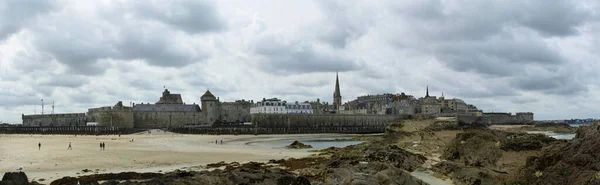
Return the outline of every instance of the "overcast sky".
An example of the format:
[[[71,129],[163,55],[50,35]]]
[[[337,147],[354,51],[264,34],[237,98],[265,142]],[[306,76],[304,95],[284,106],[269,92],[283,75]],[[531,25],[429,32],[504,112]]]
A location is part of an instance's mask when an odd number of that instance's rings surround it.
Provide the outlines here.
[[[424,96],[427,84],[432,95],[463,99],[485,111],[533,111],[536,119],[553,119],[598,117],[600,101],[600,36],[600,3],[596,1],[554,1],[540,0],[498,1],[426,0],[354,1],[291,0],[279,1],[188,1],[184,0],[152,1],[123,0],[84,1],[0,0],[0,121],[21,123],[21,114],[41,113],[41,98],[46,103],[45,112],[50,112],[54,100],[57,113],[86,112],[87,108],[114,105],[117,101],[141,103],[156,103],[165,85],[172,93],[181,93],[185,103],[199,103],[199,97],[208,89],[222,101],[249,100],[277,97],[290,101],[317,100],[332,102],[336,71],[339,71],[341,91],[344,103],[360,95],[403,92],[419,97]]]

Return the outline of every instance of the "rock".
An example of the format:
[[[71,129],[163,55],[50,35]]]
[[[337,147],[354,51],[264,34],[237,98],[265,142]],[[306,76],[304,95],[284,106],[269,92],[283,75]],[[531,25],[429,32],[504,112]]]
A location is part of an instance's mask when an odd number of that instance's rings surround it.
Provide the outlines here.
[[[3,175],[2,181],[0,181],[0,184],[5,185],[25,185],[29,184],[29,182],[27,176],[24,172],[8,172]]]
[[[286,148],[293,149],[299,149],[312,148],[312,146],[311,145],[307,145],[300,142],[296,140],[292,143],[290,145],[286,146]]]
[[[448,161],[443,161],[433,166],[432,169],[434,171],[451,177],[453,181],[456,185],[490,185],[502,184],[504,183],[498,180],[507,178],[507,174],[502,173],[498,173],[492,170],[481,168],[477,168],[467,167],[463,165]]]
[[[580,127],[577,131],[576,137],[572,140],[568,141],[555,142],[551,145],[543,149],[543,153],[537,157],[529,157],[524,168],[520,171],[518,176],[513,184],[584,184],[588,185],[593,184],[600,184],[600,155],[597,154],[600,149],[600,122],[596,122],[594,125]]]

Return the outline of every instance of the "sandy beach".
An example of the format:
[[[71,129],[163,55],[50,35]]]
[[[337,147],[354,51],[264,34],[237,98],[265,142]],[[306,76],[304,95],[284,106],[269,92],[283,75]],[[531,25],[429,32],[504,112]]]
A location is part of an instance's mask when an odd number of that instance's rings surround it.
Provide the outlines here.
[[[308,156],[313,154],[304,150],[293,150],[248,144],[256,142],[285,139],[330,137],[343,136],[334,134],[294,135],[263,135],[259,136],[249,135],[187,135],[156,132],[129,135],[91,136],[57,135],[0,135],[0,172],[16,171],[22,165],[30,180],[36,180],[45,179],[40,183],[48,183],[60,177],[92,174],[93,172],[82,173],[82,170],[87,169],[101,173],[132,171],[141,172],[149,172],[168,171],[185,168],[192,169],[197,168],[201,169],[201,165],[223,161],[232,162],[267,161],[271,159],[296,158]],[[106,143],[106,150],[100,150],[100,142]],[[70,141],[73,150],[67,150]],[[41,143],[41,149],[38,150],[38,143]],[[220,140],[218,145],[215,140]],[[221,139],[224,144],[219,144]]]

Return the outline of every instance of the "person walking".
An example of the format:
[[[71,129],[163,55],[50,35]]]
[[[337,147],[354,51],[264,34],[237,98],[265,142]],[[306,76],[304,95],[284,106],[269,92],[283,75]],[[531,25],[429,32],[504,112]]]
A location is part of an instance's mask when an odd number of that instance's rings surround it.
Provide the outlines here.
[[[103,143],[101,141],[100,145],[99,145],[101,150],[103,150]]]
[[[220,144],[222,145],[223,144],[223,140],[220,140]]]
[[[42,142],[38,143],[38,150],[41,150],[41,143]]]
[[[102,150],[105,150],[105,142],[102,142]]]
[[[72,150],[71,142],[69,142],[68,150]]]
[[[218,140],[215,140],[215,144],[218,144]]]

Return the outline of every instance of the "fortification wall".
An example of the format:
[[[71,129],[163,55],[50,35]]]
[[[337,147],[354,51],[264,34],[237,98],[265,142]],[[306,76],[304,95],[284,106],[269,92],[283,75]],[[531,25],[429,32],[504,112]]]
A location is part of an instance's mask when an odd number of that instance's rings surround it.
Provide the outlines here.
[[[487,115],[480,116],[468,115],[458,115],[458,122],[462,124],[475,124],[498,125],[512,125],[525,124],[529,124],[533,122],[533,115],[527,115],[525,116],[521,115],[499,114],[489,114]]]
[[[133,112],[133,126],[136,128],[168,128],[179,127],[188,124],[199,124],[204,123],[204,117],[202,112]]]
[[[15,127],[0,127],[0,133],[3,134],[66,134],[70,135],[75,134],[86,135],[86,134],[90,135],[111,134],[128,134],[135,130],[130,130],[122,129],[115,127],[107,127],[85,126],[64,126],[60,127],[56,126],[48,127],[44,126],[40,127],[34,127],[19,126]]]
[[[181,133],[202,134],[294,134],[317,133],[353,133],[357,134],[372,133],[383,133],[388,124],[402,118],[397,116],[367,115],[349,115],[327,114],[312,115],[302,114],[253,114],[251,117],[252,125],[227,126],[211,127],[204,127],[196,125],[188,125],[181,127],[172,129],[172,131]]]
[[[114,106],[116,107],[102,107],[98,108],[88,109],[87,120],[89,122],[98,122],[98,126],[108,126],[120,128],[133,128],[134,124],[133,111],[131,107],[120,107]]]
[[[55,114],[33,115],[22,115],[23,126],[33,126],[37,127],[44,126],[85,126],[87,121],[86,114],[84,113],[72,113],[68,114]]]
[[[225,102],[220,105],[220,120],[223,122],[249,122],[250,120],[250,112],[251,104],[248,102]]]
[[[384,126],[393,121],[401,118],[397,116],[387,115],[355,115],[333,114],[321,114],[317,115],[305,114],[253,114],[251,117],[251,122],[259,127],[266,128],[276,128],[309,127],[324,127],[328,126],[335,127],[348,127],[371,126]]]

